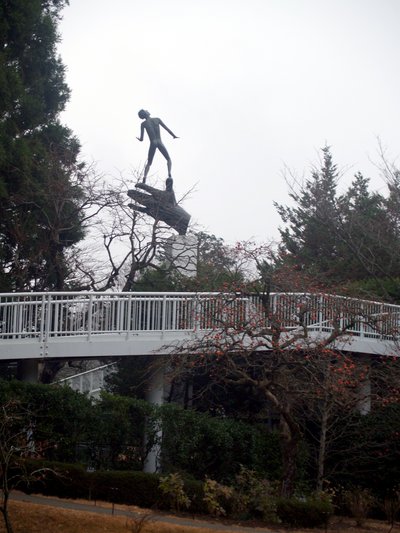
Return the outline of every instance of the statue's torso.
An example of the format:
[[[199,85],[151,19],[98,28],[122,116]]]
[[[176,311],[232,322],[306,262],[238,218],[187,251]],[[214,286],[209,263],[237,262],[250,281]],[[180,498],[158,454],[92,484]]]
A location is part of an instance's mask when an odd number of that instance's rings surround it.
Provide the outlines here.
[[[156,118],[149,118],[144,122],[144,126],[148,134],[149,138],[152,143],[157,143],[161,142],[160,127],[160,119]]]

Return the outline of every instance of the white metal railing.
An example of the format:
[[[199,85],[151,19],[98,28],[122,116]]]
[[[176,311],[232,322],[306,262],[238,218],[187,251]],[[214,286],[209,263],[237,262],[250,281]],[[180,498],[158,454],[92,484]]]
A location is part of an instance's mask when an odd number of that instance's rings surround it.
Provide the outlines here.
[[[82,393],[86,393],[91,397],[98,397],[101,390],[103,390],[105,377],[116,371],[116,363],[114,362],[108,364],[95,367],[91,369],[68,376],[57,381],[57,383],[67,385],[73,389]]]
[[[0,293],[0,339],[29,339],[44,343],[53,338],[70,336],[83,337],[89,340],[94,336],[109,334],[129,335],[133,332],[162,331],[188,331],[212,329],[228,322],[233,326],[241,323],[252,324],[258,328],[263,321],[267,325],[274,321],[289,329],[303,325],[314,331],[326,332],[331,330],[336,320],[352,334],[357,336],[389,339],[397,336],[400,320],[400,306],[325,294],[275,293],[268,295],[262,307],[259,296],[225,295],[218,293],[164,293],[148,292],[144,293],[51,292],[45,293]]]

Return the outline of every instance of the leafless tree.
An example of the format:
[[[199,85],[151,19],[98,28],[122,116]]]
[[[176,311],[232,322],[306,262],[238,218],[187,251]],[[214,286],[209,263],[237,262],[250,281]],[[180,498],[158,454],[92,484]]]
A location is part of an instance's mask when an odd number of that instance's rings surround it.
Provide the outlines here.
[[[179,252],[176,258],[165,261],[165,251],[174,232],[163,222],[152,218],[145,214],[132,210],[129,206],[127,191],[139,182],[139,173],[129,180],[122,175],[117,179],[113,180],[112,186],[108,186],[106,203],[96,217],[86,240],[75,257],[75,276],[80,288],[98,291],[112,290],[132,291],[139,276],[146,268],[173,270],[180,261]]]
[[[198,319],[200,333],[193,339],[175,349],[169,363],[171,378],[191,379],[195,375],[205,375],[207,384],[203,394],[216,383],[223,387],[245,386],[274,410],[279,419],[283,467],[281,492],[283,496],[293,493],[299,447],[303,432],[304,409],[312,410],[314,418],[318,420],[318,489],[322,483],[331,419],[341,409],[354,409],[361,400],[359,384],[368,379],[368,366],[363,359],[359,359],[351,354],[351,341],[353,332],[360,323],[368,324],[372,328],[378,328],[376,320],[372,320],[357,301],[319,293],[282,293],[278,296],[272,294],[251,296],[245,292],[238,292],[236,287],[236,292],[222,294],[211,306],[209,300],[199,304]],[[271,279],[265,279],[265,268],[253,283],[254,290],[270,286]],[[346,354],[337,349],[338,342],[348,344]],[[259,253],[255,255],[259,263],[263,256]]]
[[[31,424],[32,418],[31,414],[24,408],[18,400],[10,400],[0,406],[0,464],[1,486],[1,496],[0,511],[3,517],[7,533],[13,533],[13,529],[9,514],[8,505],[11,492],[22,484],[28,484],[32,481],[42,477],[51,469],[45,468],[40,468],[32,471],[27,468],[25,462],[25,458],[37,456],[43,449],[46,443],[35,442]]]

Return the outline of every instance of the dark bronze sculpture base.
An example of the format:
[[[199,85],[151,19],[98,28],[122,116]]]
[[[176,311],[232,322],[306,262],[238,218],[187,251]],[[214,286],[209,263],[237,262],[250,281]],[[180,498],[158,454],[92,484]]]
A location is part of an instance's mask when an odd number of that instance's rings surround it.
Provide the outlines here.
[[[166,179],[166,191],[160,190],[143,183],[138,183],[135,189],[128,190],[128,196],[134,200],[138,204],[129,204],[129,207],[136,211],[147,214],[156,220],[164,222],[169,226],[177,231],[179,235],[185,235],[191,218],[187,212],[177,204],[173,188],[173,182],[171,178]],[[149,194],[136,190],[141,189]]]

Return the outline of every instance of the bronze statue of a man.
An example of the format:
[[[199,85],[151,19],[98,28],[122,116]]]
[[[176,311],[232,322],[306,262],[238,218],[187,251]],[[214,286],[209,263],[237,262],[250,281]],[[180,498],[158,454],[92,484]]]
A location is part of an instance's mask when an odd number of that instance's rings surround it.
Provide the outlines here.
[[[150,140],[150,144],[147,161],[144,172],[143,183],[146,183],[146,179],[155,154],[156,148],[160,151],[167,161],[168,177],[171,178],[171,171],[172,163],[167,150],[161,140],[160,127],[161,125],[174,139],[179,138],[158,118],[151,118],[149,112],[143,109],[138,112],[139,118],[143,119],[141,126],[141,130],[140,137],[136,137],[139,141],[143,141],[145,129]]]

